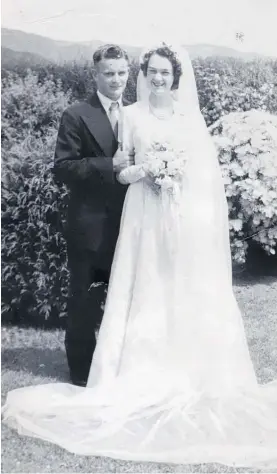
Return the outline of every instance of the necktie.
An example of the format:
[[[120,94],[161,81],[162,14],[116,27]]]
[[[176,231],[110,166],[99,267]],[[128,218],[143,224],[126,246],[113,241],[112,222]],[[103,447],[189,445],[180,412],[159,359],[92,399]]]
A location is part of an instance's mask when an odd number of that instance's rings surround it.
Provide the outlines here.
[[[114,132],[115,137],[117,138],[118,136],[118,128],[119,110],[119,106],[118,102],[112,102],[110,106],[109,112],[109,116],[112,128]]]

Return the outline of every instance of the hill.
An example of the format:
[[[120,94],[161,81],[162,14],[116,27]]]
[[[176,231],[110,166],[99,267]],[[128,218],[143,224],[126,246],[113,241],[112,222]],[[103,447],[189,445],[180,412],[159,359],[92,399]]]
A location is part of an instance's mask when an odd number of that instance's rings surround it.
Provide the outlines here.
[[[105,42],[96,39],[88,42],[80,42],[76,43],[65,41],[60,41],[34,34],[28,33],[22,31],[3,28],[1,29],[2,37],[2,46],[10,51],[25,53],[30,53],[45,59],[49,61],[60,62],[76,60],[78,61],[91,60],[93,53],[97,47]],[[255,53],[243,53],[231,48],[220,46],[205,44],[195,44],[193,45],[184,45],[187,49],[192,59],[199,57],[205,58],[209,56],[230,57],[240,58],[246,60],[251,60],[259,56]],[[135,58],[139,56],[141,49],[142,48],[128,45],[121,45],[128,53],[131,57]],[[7,59],[7,50],[5,53]]]

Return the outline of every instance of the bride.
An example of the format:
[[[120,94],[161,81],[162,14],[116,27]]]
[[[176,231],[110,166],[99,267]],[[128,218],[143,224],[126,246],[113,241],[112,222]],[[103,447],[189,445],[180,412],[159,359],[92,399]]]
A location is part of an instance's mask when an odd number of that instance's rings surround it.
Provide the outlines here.
[[[138,85],[138,102],[124,109],[121,153],[135,153],[135,164],[119,173],[118,180],[129,185],[123,210],[120,233],[115,254],[104,315],[86,389],[62,383],[20,388],[9,393],[3,411],[4,421],[20,433],[50,441],[76,454],[106,456],[126,460],[192,464],[215,462],[238,467],[277,467],[277,383],[273,382],[263,386],[258,385],[248,349],[241,315],[232,290],[231,264],[228,225],[228,209],[216,152],[199,109],[196,86],[191,62],[184,51],[179,52],[163,43],[146,51],[142,57]]]

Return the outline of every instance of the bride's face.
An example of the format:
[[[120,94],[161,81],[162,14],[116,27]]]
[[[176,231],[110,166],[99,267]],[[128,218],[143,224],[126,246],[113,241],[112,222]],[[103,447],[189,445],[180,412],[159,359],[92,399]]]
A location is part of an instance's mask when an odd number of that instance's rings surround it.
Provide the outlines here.
[[[164,94],[170,92],[173,82],[174,78],[173,73],[173,68],[171,63],[168,59],[157,54],[153,54],[150,58],[148,65],[147,74],[147,83],[150,91],[156,95]]]

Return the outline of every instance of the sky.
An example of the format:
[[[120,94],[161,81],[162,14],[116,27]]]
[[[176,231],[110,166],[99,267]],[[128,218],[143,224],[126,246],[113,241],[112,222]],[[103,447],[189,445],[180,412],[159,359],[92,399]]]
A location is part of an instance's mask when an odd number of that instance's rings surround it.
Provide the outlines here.
[[[164,40],[184,44],[206,43],[232,47],[239,50],[277,56],[277,29],[276,25],[277,11],[277,0],[47,0],[2,0],[2,26],[8,28],[34,33],[60,40],[74,41],[84,41],[99,40],[117,42],[123,44],[142,46],[154,43],[158,40]],[[243,42],[239,41],[236,37],[237,33],[243,33]]]

